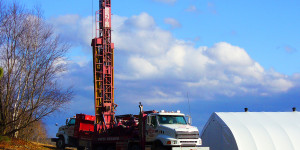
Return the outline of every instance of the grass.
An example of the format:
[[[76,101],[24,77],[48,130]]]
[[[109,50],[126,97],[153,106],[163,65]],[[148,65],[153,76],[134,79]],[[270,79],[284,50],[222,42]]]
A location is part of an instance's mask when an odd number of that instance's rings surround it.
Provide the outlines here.
[[[54,145],[40,143],[34,142],[26,141],[19,139],[12,138],[5,136],[0,136],[0,150],[4,149],[7,150],[56,150],[56,146]],[[76,150],[76,148],[66,148],[66,150]]]
[[[25,150],[23,149],[32,150],[51,150],[55,149],[55,146],[48,145],[44,145],[36,143],[26,141],[18,139],[12,138],[5,136],[0,136],[0,149],[11,150]]]
[[[0,134],[0,142],[10,142],[12,140],[7,136],[1,136]]]

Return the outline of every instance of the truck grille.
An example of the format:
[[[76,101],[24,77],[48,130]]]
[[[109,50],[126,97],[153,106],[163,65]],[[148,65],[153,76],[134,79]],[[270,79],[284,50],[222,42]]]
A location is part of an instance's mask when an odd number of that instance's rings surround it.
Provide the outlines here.
[[[194,131],[196,132],[188,132],[178,131],[177,133],[176,131],[177,139],[198,139],[199,137],[199,132]]]
[[[180,143],[187,144],[193,143],[197,143],[197,141],[180,141]]]

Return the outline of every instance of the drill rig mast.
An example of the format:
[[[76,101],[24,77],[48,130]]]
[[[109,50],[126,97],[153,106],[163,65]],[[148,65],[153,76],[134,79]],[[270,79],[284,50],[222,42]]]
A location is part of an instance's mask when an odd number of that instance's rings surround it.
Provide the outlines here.
[[[96,37],[92,40],[93,54],[93,60],[94,82],[95,118],[95,131],[99,132],[104,132],[108,129],[112,128],[112,127],[115,122],[115,107],[117,106],[114,102],[114,53],[114,44],[111,40],[111,0],[99,0],[99,8],[101,9],[96,12]]]

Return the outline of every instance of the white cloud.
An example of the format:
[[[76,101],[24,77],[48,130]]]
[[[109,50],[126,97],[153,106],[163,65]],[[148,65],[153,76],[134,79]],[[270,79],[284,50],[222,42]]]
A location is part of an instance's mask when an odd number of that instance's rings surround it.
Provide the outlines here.
[[[157,104],[155,105],[163,104],[178,103],[182,102],[183,100],[184,102],[184,99],[176,97],[172,97],[174,98],[147,98],[143,100],[143,103],[145,103],[149,105],[152,105]]]
[[[278,78],[280,79],[275,79],[267,82],[267,85],[271,88],[269,89],[273,92],[285,92],[291,88],[292,86],[293,88],[293,86],[292,82],[289,81],[283,78]]]
[[[64,39],[76,46],[80,45],[81,46],[90,46],[91,40],[94,35],[92,35],[93,31],[95,33],[93,30],[93,17],[91,16],[84,18],[83,18],[78,15],[66,15],[62,16],[58,16],[60,17],[50,19],[49,22],[54,25],[55,28],[57,33],[61,35],[63,39]]]
[[[71,62],[66,59],[68,58],[63,57],[61,58],[57,58],[59,59],[54,60],[53,65],[55,67],[65,66]],[[62,76],[68,73],[68,70],[63,70],[65,69],[61,70],[61,72],[59,72],[55,75],[57,76],[60,77],[58,76]]]
[[[296,73],[294,74],[293,74],[292,78],[296,80],[299,80],[300,78],[300,73]]]
[[[94,89],[94,86],[88,86],[84,87],[84,90],[88,91],[92,91],[93,93]]]
[[[188,86],[193,87],[197,87],[201,86],[206,87],[204,86],[209,87],[215,87],[219,85],[219,80],[213,80],[215,79],[211,80],[205,78],[197,82],[191,82],[187,83]]]
[[[171,62],[175,65],[179,67],[183,67],[184,66],[184,62],[185,52],[186,54],[185,50],[185,47],[184,47],[180,45],[177,45],[173,47],[166,53],[167,59],[168,57],[170,59],[170,63]]]
[[[174,38],[171,32],[164,30],[157,26],[153,17],[146,13],[142,13],[139,15],[133,16],[128,18],[114,15],[112,19],[113,28],[112,39],[115,44],[116,50],[115,54],[122,53],[115,58],[116,81],[121,82],[121,86],[129,84],[131,89],[135,89],[137,93],[142,94],[146,103],[164,103],[175,103],[183,101],[180,97],[184,97],[182,93],[187,91],[201,99],[212,99],[216,95],[220,95],[233,96],[241,94],[271,95],[275,93],[287,92],[290,89],[295,86],[288,75],[286,76],[272,70],[266,70],[257,62],[251,58],[245,49],[225,42],[216,43],[210,47],[205,46],[195,47],[192,43]],[[57,21],[57,26],[67,30],[62,34],[73,34],[73,41],[88,40],[81,44],[89,46],[90,42],[89,35],[87,29],[89,17],[85,18],[81,18],[75,15],[70,15],[52,19]],[[163,90],[153,90],[154,87],[162,87]],[[126,93],[127,97],[135,98],[135,95],[130,96]],[[83,63],[78,65],[84,65],[86,61],[78,61]],[[72,33],[77,31],[78,35]],[[77,26],[73,26],[74,22]],[[71,35],[64,35],[68,37]],[[139,91],[144,90],[144,92]]]
[[[72,59],[73,62],[77,64],[81,67],[82,67],[86,66],[89,62],[89,58],[86,56],[74,56]]]
[[[170,91],[166,92],[164,91],[159,88],[156,88],[148,92],[151,94],[144,99],[143,98],[143,103],[149,104],[151,105],[156,104],[164,104],[177,103],[181,102],[185,100],[183,96],[182,98],[182,93],[177,91],[178,92]]]
[[[128,66],[132,66],[133,71],[135,75],[132,77],[137,78],[144,78],[149,77],[156,74],[154,73],[157,73],[157,69],[156,66],[152,65],[148,60],[138,57],[132,57],[130,58],[129,59]]]
[[[188,7],[185,11],[190,12],[197,12],[197,7],[194,5],[192,5]]]
[[[172,18],[165,18],[164,20],[165,24],[167,24],[171,25],[172,30],[173,29],[182,27],[181,26],[181,25],[176,19]]]
[[[126,20],[126,22],[128,25],[132,25],[132,27],[134,27],[142,29],[151,29],[155,28],[155,23],[154,18],[150,16],[146,13],[141,13],[141,14],[137,16],[133,16],[130,18]]]
[[[141,13],[140,15],[129,18],[120,23],[120,21],[115,18],[115,14],[112,19],[113,27],[112,39],[115,43],[116,49],[124,50],[133,52],[137,52],[141,54],[148,55],[158,55],[162,52],[167,51],[168,47],[173,40],[171,33],[158,28],[154,21],[153,17],[150,16],[146,13]],[[120,27],[114,28],[115,21],[123,25]]]
[[[218,62],[225,65],[236,65],[247,66],[253,63],[253,62],[245,50],[236,46],[232,46],[231,44],[224,42],[219,42],[221,43],[216,43],[214,46],[210,48],[208,52],[212,59],[220,61]]]
[[[275,74],[279,74],[272,71],[267,71],[257,62],[252,59],[244,49],[225,42],[219,42],[210,47],[203,46],[196,48],[188,42],[178,40],[171,36],[171,33],[163,30],[157,27],[152,17],[144,13],[140,15],[129,18],[130,24],[126,23],[129,21],[124,20],[123,27],[119,28],[115,33],[115,42],[119,49],[128,52],[130,57],[129,61],[132,66],[132,70],[118,76],[131,76],[138,80],[143,79],[149,79],[149,77],[164,79],[180,80],[182,85],[188,88],[196,88],[205,92],[205,88],[210,89],[211,95],[222,94],[229,96],[233,96],[239,93],[253,93],[260,94],[263,92],[283,92],[293,87],[293,83],[287,78],[283,76],[275,76]],[[135,24],[140,24],[141,20],[151,23],[147,26],[143,25],[131,26]],[[131,44],[140,45],[135,47]]]

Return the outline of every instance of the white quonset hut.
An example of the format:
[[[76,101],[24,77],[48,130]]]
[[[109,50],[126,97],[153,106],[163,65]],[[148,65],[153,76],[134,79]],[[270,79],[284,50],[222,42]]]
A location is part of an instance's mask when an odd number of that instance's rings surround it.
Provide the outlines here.
[[[300,150],[300,112],[220,112],[218,113],[213,113],[206,124],[202,131],[201,135],[202,141],[204,146],[210,147],[210,150]]]

